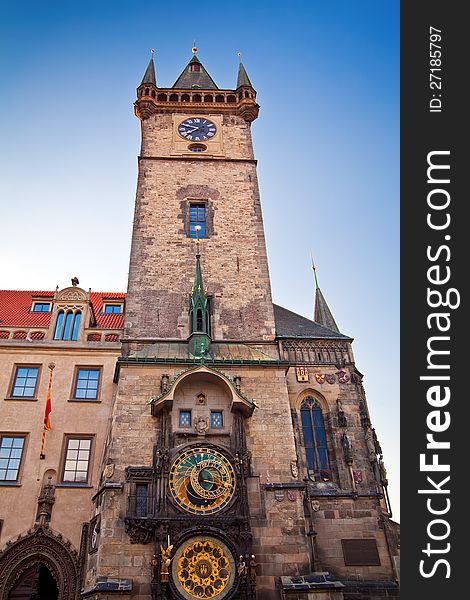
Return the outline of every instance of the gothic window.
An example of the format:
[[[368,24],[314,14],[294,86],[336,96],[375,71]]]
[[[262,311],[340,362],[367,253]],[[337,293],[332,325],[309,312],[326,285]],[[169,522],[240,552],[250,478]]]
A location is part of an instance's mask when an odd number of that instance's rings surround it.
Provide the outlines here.
[[[66,440],[65,458],[63,470],[62,483],[71,484],[86,484],[88,480],[89,467],[92,441],[90,437],[86,438],[68,437]]]
[[[0,435],[0,482],[14,482],[18,481],[19,471],[24,447],[25,437],[23,436],[5,435]]]
[[[39,373],[39,366],[25,366],[17,366],[11,391],[11,398],[35,398],[36,396]]]
[[[308,473],[312,479],[330,479],[330,472],[324,420],[320,405],[316,399],[309,397],[303,401],[300,409],[302,426]]]
[[[98,396],[101,368],[77,368],[74,386],[73,398],[80,400],[96,400]]]
[[[206,238],[206,205],[203,203],[190,203],[189,212],[189,230],[190,238],[197,238],[197,233],[196,226],[199,226],[198,237],[201,238]]]
[[[66,312],[63,310],[59,310],[57,317],[54,335],[54,340],[70,340],[75,341],[78,339],[81,317],[81,311],[74,311],[70,310]]]

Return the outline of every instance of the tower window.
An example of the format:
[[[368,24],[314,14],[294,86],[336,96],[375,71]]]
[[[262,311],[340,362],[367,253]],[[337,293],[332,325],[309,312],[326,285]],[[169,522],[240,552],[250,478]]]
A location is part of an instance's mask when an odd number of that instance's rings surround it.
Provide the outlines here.
[[[179,426],[182,427],[187,428],[191,426],[191,411],[185,410],[181,410],[179,414]]]
[[[201,65],[197,63],[193,63],[189,65],[189,72],[201,72]]]
[[[189,222],[190,238],[196,238],[196,226],[200,226],[201,229],[198,231],[199,238],[206,238],[206,205],[201,203],[191,203],[189,210]]]
[[[223,416],[222,411],[211,411],[211,428],[215,429],[219,429],[223,428]]]
[[[330,471],[323,414],[317,400],[309,397],[303,401],[300,411],[308,471],[311,478],[316,480],[330,478]]]

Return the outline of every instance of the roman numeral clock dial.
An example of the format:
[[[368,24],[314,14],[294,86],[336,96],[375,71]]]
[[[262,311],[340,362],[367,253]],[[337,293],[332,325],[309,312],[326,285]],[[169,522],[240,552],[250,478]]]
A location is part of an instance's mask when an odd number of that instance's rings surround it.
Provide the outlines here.
[[[178,132],[180,136],[189,141],[207,141],[214,137],[217,131],[216,125],[208,119],[193,117],[186,119],[178,125]]]
[[[223,454],[209,447],[190,448],[179,455],[170,469],[169,486],[173,500],[185,511],[194,514],[212,514],[218,512],[228,506],[234,496],[236,485],[235,473],[232,464]]]

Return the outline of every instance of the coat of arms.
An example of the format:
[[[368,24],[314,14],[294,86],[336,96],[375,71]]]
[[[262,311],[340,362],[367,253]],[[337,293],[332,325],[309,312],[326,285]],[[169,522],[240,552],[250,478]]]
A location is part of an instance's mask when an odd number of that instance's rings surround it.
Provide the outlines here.
[[[319,384],[323,384],[325,381],[325,374],[315,374],[315,378],[316,380]]]
[[[296,377],[298,382],[308,382],[309,380],[309,373],[307,368],[305,367],[296,367]]]
[[[350,377],[348,373],[346,371],[342,370],[338,372],[338,381],[341,383],[348,383],[350,379]]]
[[[334,384],[335,382],[335,375],[333,374],[326,374],[326,381],[330,384]]]

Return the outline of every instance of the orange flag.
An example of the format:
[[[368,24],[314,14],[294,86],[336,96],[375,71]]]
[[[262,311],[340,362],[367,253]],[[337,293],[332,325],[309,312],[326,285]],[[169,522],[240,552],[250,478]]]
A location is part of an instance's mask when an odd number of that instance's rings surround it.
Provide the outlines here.
[[[51,425],[50,414],[52,409],[51,400],[51,395],[52,373],[52,369],[50,369],[50,375],[47,395],[45,411],[44,418],[44,431],[48,431],[51,430]]]

